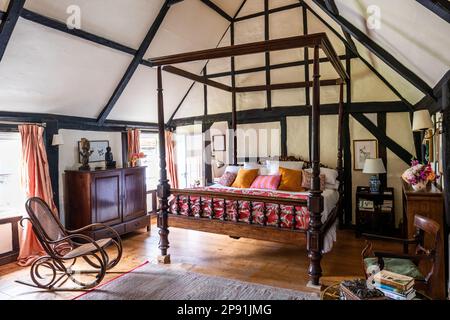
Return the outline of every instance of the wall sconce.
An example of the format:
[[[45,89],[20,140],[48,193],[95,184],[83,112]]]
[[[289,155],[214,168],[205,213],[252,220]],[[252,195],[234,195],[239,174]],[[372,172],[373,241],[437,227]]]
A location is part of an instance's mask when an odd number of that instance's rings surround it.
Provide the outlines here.
[[[429,139],[433,138],[436,134],[440,134],[443,133],[442,121],[441,120],[436,122],[436,127],[434,125],[429,112],[428,110],[421,110],[414,112],[413,123],[412,131],[418,131],[423,132],[424,136],[424,139]],[[431,135],[427,136],[426,135],[426,131],[427,133],[429,129],[434,129],[432,128],[436,128],[433,133]]]
[[[52,142],[52,146],[57,146],[64,145],[64,143],[63,136],[60,134],[54,134],[53,137]]]

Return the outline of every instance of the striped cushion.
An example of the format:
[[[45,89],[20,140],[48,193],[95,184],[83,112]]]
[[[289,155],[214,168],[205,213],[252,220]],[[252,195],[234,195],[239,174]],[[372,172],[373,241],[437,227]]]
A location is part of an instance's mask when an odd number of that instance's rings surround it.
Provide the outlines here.
[[[279,175],[270,175],[264,176],[262,175],[257,177],[254,181],[251,186],[251,188],[258,189],[260,189],[277,190],[281,180],[281,176]]]

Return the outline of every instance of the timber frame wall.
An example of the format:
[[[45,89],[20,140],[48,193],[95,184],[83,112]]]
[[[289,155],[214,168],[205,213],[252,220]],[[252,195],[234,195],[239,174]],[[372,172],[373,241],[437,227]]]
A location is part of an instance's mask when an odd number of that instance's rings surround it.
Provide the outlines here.
[[[346,173],[346,187],[351,186],[351,180],[349,119],[351,115],[377,138],[381,146],[389,149],[404,159],[406,155],[404,149],[386,136],[383,126],[379,127],[370,124],[363,113],[377,113],[382,124],[386,113],[393,112],[412,112],[417,109],[428,108],[433,113],[444,111],[443,124],[444,128],[448,128],[449,82],[449,71],[434,88],[430,88],[392,56],[343,18],[339,14],[333,0],[312,0],[344,30],[344,38],[314,10],[301,0],[297,3],[269,10],[266,5],[264,12],[256,13],[247,16],[237,17],[247,0],[244,0],[235,16],[231,17],[209,0],[200,0],[229,22],[232,35],[234,35],[234,24],[240,21],[262,16],[268,17],[273,13],[302,7],[304,31],[307,35],[307,20],[309,15],[313,15],[318,19],[343,42],[346,48],[346,54],[339,59],[345,60],[348,74],[351,75],[351,59],[358,58],[389,88],[396,94],[400,101],[373,103],[353,103],[351,97],[351,78],[347,84],[347,102],[344,118],[344,165]],[[182,0],[166,0],[157,18],[150,29],[139,50],[82,30],[70,29],[63,23],[24,8],[25,0],[10,1],[6,12],[0,11],[0,63],[19,17],[72,36],[134,56],[133,62],[122,79],[107,105],[97,119],[84,118],[49,114],[32,114],[0,111],[0,122],[51,123],[52,130],[65,129],[101,131],[123,131],[127,128],[139,128],[156,132],[158,125],[154,123],[146,123],[106,120],[107,116],[120,96],[133,74],[136,63],[148,67],[152,67],[149,61],[138,58],[146,45],[153,39],[169,8]],[[192,85],[169,120],[166,126],[175,127],[202,121],[204,130],[217,121],[228,121],[231,128],[233,122],[248,123],[280,121],[282,130],[285,126],[287,116],[303,115],[310,116],[310,110],[304,106],[282,107],[271,106],[271,110],[263,113],[258,110],[250,110],[236,113],[236,119],[231,119],[231,113],[212,115],[208,115],[206,103],[204,116],[184,119],[175,119],[175,115],[193,87]],[[425,98],[413,107],[371,64],[358,53],[352,41],[352,36],[389,65],[403,77],[425,93]],[[263,67],[244,70],[235,70],[233,58],[230,72],[215,74],[207,74],[206,67],[203,76],[209,79],[230,75],[235,80],[236,75],[245,73],[271,70],[291,66],[307,66],[313,62],[305,51],[305,60],[282,64],[267,64]],[[450,9],[444,0],[433,1],[416,0],[444,20],[449,21]],[[443,143],[443,154],[447,160],[445,164],[445,180],[447,185],[450,178],[450,147],[448,143]],[[322,114],[337,114],[338,105],[322,106]],[[450,188],[446,188],[446,197],[448,222],[450,222]],[[13,124],[0,124],[0,131],[17,130],[17,126]],[[58,163],[50,163],[51,177],[58,177]],[[351,213],[351,194],[347,194],[346,207]],[[310,106],[309,90],[305,86],[306,107]],[[450,130],[444,130],[444,141],[450,141]],[[416,150],[420,149],[420,137],[415,134]],[[309,69],[305,68],[305,83],[309,80]],[[52,133],[49,128],[46,132],[48,142]],[[352,216],[346,215],[345,219],[348,225]],[[47,153],[56,153],[55,148],[49,148]],[[236,106],[236,95],[233,93],[233,105]],[[286,146],[282,146],[283,153],[287,152]],[[58,189],[54,184],[53,188],[56,193]],[[326,62],[326,58],[319,61]],[[207,97],[207,88],[204,95]],[[58,179],[52,178],[52,182]]]

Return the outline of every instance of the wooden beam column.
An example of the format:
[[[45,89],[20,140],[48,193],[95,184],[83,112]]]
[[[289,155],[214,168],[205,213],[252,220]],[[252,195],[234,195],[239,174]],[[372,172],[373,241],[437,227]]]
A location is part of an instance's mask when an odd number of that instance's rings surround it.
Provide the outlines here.
[[[308,256],[310,260],[309,270],[308,272],[311,284],[318,287],[322,271],[321,265],[323,241],[321,234],[322,223],[321,219],[324,206],[324,200],[322,195],[322,191],[320,187],[320,65],[319,60],[320,50],[319,46],[315,46],[314,53],[313,95],[312,116],[312,135],[310,139],[312,147],[312,168],[313,172],[312,183],[312,188],[309,194],[308,201],[308,208],[310,212],[310,218],[309,227],[307,233],[307,244]]]
[[[264,0],[264,29],[265,39],[266,41],[270,40],[270,27],[269,4],[269,0]],[[266,51],[265,56],[265,64],[266,82],[266,86],[270,86],[271,84],[271,72],[270,68],[271,62],[271,53]],[[266,109],[271,111],[272,107],[272,92],[270,88],[266,90]]]
[[[310,74],[309,65],[310,67],[309,58],[309,47],[304,47],[304,65],[305,81],[307,84],[305,88],[305,102],[307,107],[310,111],[308,116],[309,122],[308,121],[309,129],[309,136],[311,139],[312,131],[312,126],[311,107]],[[308,13],[305,5],[303,0],[302,1],[302,5],[303,35],[308,35]],[[312,157],[312,147],[310,142],[309,145],[309,159],[313,158]]]
[[[346,69],[349,79],[346,84],[346,107],[344,111],[343,128],[343,142],[344,164],[344,172],[346,173],[343,181],[344,185],[344,201],[343,205],[344,211],[344,218],[345,226],[349,227],[352,223],[353,218],[352,197],[352,175],[353,169],[352,164],[351,145],[350,122],[350,117],[349,112],[351,108],[352,104],[351,86],[352,86],[351,64],[351,60],[347,58],[346,63]],[[346,53],[349,53],[350,49],[346,48]]]
[[[202,130],[204,145],[204,156],[203,154],[204,162],[204,171],[205,185],[207,185],[213,181],[212,170],[212,155],[211,140],[210,129],[213,123],[207,123],[206,119],[208,114],[208,85],[204,84],[204,118],[202,122]],[[203,75],[206,80],[207,78],[207,66],[205,66],[203,70]]]
[[[164,109],[162,77],[162,72],[161,67],[158,67],[157,72],[158,109],[159,142],[160,170],[160,182],[157,188],[157,193],[159,200],[158,225],[160,238],[159,247],[161,255],[158,258],[158,262],[166,264],[170,263],[170,256],[168,253],[169,244],[168,235],[169,235],[168,222],[169,209],[168,199],[170,195],[170,188],[169,181],[167,177],[166,162],[166,149],[165,132]]]
[[[344,182],[343,151],[343,147],[344,135],[343,131],[344,123],[344,86],[343,82],[340,86],[339,114],[338,115],[338,145],[337,162],[337,166],[339,185],[338,191],[339,193],[338,214],[340,227],[342,228],[344,224],[344,212],[343,208],[344,190]]]
[[[387,114],[385,113],[378,113],[377,116],[377,125],[380,130],[385,134],[386,134],[387,124]],[[385,145],[381,143],[378,147],[379,158],[381,158],[386,169],[387,171],[387,149]],[[380,174],[379,177],[381,184],[382,189],[387,187],[387,173],[385,174]]]
[[[281,118],[280,123],[281,135],[280,133],[281,139],[281,155],[282,157],[286,157],[288,156],[287,143],[287,119],[285,116]]]
[[[443,97],[442,102],[443,102],[442,117],[442,126],[443,130],[442,137],[442,148],[443,160],[444,182],[445,210],[446,216],[447,226],[450,226],[450,81],[448,81],[446,86],[443,87],[442,92]]]
[[[237,153],[237,98],[235,89],[236,87],[235,63],[235,58],[233,55],[231,58],[231,79],[233,91],[232,92],[232,120],[231,118],[232,129],[230,133],[230,138],[233,142],[233,164],[236,165],[238,164]],[[230,31],[231,45],[234,46],[235,42],[235,24],[233,21],[230,26]]]

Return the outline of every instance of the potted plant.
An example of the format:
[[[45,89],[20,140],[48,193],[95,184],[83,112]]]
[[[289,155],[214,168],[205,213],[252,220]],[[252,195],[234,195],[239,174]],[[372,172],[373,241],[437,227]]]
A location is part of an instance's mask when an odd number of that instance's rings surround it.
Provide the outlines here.
[[[430,164],[420,164],[418,160],[413,160],[410,168],[403,173],[402,177],[407,183],[411,185],[414,190],[417,191],[422,190],[426,188],[429,182],[436,182],[437,177]]]
[[[141,159],[145,158],[146,157],[144,153],[142,152],[138,153],[135,153],[131,155],[130,160],[131,167],[141,166]]]

